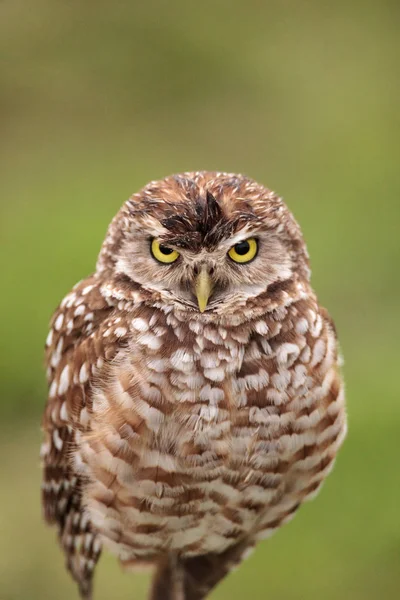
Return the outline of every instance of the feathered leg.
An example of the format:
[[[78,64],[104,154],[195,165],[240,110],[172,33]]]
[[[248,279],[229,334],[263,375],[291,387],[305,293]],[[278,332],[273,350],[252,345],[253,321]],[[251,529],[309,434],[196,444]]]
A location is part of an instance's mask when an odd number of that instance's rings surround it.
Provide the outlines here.
[[[149,600],[204,600],[210,592],[230,571],[234,567],[240,563],[244,554],[253,544],[248,540],[244,540],[221,554],[211,554],[185,559],[170,555],[166,560],[159,564],[154,578]]]

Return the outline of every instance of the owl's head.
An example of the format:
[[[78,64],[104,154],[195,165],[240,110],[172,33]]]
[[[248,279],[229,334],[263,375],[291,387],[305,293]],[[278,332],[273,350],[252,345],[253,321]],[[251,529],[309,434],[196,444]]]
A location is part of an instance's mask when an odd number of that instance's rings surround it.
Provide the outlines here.
[[[287,295],[297,287],[309,279],[308,257],[299,227],[282,200],[271,191],[244,176],[224,173],[196,172],[171,176],[160,181],[152,182],[128,200],[111,224],[98,261],[97,271],[120,282],[126,292],[130,287],[133,293],[139,293],[146,303],[167,309],[186,311],[192,315],[215,315],[230,314],[261,301],[266,304],[280,292]]]

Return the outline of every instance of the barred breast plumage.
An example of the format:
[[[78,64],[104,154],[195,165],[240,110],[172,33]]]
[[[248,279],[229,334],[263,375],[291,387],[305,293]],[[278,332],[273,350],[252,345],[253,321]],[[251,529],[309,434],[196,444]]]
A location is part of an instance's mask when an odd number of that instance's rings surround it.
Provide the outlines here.
[[[329,472],[346,430],[343,388],[339,372],[335,329],[326,311],[320,307],[309,283],[308,259],[298,226],[278,196],[242,176],[196,172],[152,183],[128,202],[112,223],[94,275],[77,285],[62,303],[53,320],[48,342],[49,398],[44,420],[46,438],[42,451],[45,469],[44,504],[48,522],[57,522],[68,565],[84,597],[90,598],[92,573],[103,544],[127,566],[146,561],[159,567],[151,598],[201,599],[259,540],[264,539],[292,517],[302,502],[314,495]],[[178,255],[177,264],[158,265],[147,244],[159,238],[169,260],[173,250]],[[245,240],[254,239],[259,253],[247,262],[242,260]],[[234,247],[239,255],[238,265],[228,262]],[[203,290],[207,289],[206,308],[201,311]]]

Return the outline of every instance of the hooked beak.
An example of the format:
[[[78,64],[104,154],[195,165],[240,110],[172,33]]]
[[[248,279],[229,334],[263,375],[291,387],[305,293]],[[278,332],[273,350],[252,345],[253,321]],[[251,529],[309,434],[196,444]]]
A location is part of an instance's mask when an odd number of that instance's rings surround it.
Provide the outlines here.
[[[200,272],[195,279],[195,295],[196,295],[200,312],[203,313],[207,307],[208,301],[213,289],[213,283],[211,278],[205,267],[203,266]]]

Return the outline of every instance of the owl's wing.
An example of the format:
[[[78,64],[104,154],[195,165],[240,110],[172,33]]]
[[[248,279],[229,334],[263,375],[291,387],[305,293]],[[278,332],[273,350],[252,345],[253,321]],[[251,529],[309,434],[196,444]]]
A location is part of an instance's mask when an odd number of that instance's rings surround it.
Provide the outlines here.
[[[91,400],[91,389],[93,381],[100,376],[106,362],[112,360],[125,341],[123,337],[117,338],[112,330],[111,335],[104,335],[110,323],[113,307],[108,304],[100,292],[100,281],[93,276],[81,282],[67,295],[54,315],[46,344],[46,357],[49,394],[43,418],[44,440],[41,451],[43,469],[42,502],[45,520],[57,526],[61,545],[66,556],[67,566],[79,586],[81,596],[87,599],[91,597],[93,571],[101,551],[101,546],[81,505],[81,492],[82,476],[75,472],[72,456],[77,437],[90,427]]]

